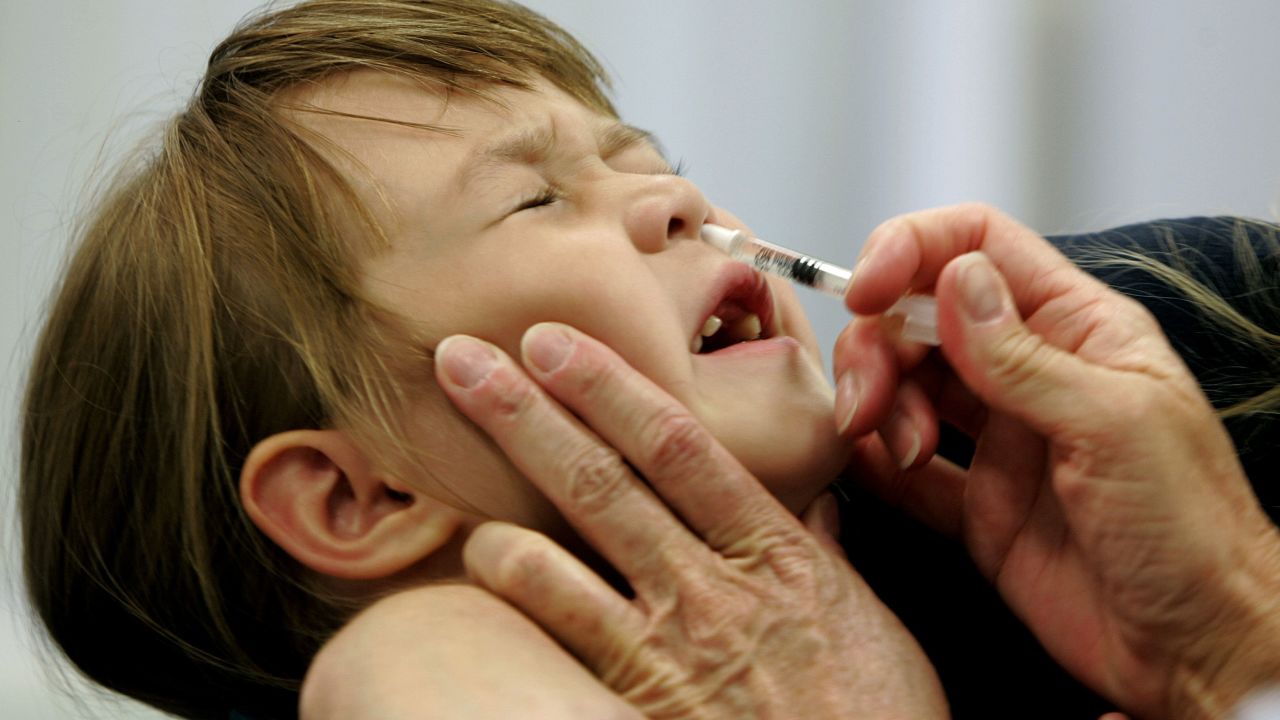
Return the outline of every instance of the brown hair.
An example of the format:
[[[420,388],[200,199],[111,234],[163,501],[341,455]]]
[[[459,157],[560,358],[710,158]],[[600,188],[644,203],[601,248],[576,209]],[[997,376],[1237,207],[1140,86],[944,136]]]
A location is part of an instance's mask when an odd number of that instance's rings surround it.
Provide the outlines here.
[[[1213,349],[1224,357],[1254,357],[1261,372],[1251,374],[1233,373],[1225,380],[1213,377],[1201,378],[1203,389],[1218,411],[1219,417],[1228,423],[1251,418],[1265,423],[1264,416],[1280,414],[1280,331],[1274,324],[1280,297],[1280,225],[1254,220],[1225,217],[1197,219],[1195,223],[1175,220],[1159,221],[1143,227],[1154,239],[1127,238],[1128,244],[1099,244],[1071,254],[1074,262],[1096,273],[1113,286],[1145,300],[1185,304],[1210,330]],[[1213,358],[1190,358],[1198,365],[1212,365]],[[1198,232],[1209,236],[1191,240],[1183,236]]]
[[[339,175],[281,110],[280,91],[348,70],[371,69],[407,75],[473,94],[496,84],[524,87],[542,75],[593,109],[614,116],[598,61],[564,31],[524,7],[496,0],[320,0],[270,12],[244,22],[212,54],[205,77],[187,108],[167,125],[160,146],[113,181],[85,225],[37,346],[24,407],[20,500],[26,579],[31,601],[55,642],[87,677],[169,712],[192,717],[225,717],[232,708],[265,718],[295,715],[297,687],[313,653],[354,608],[324,592],[294,561],[258,532],[242,511],[236,486],[240,466],[255,442],[284,429],[341,425],[368,436],[396,436],[395,408],[409,364],[419,360],[393,319],[362,296],[356,272],[361,245],[339,235],[335,214],[352,209],[376,239],[376,228]]]
[[[1105,233],[1070,254],[1073,260],[1111,285],[1143,302],[1163,320],[1167,316],[1178,325],[1169,338],[1196,374],[1197,378],[1231,435],[1255,489],[1273,520],[1280,523],[1280,489],[1274,481],[1276,420],[1280,415],[1280,296],[1280,224],[1240,218],[1222,217],[1161,221]]]

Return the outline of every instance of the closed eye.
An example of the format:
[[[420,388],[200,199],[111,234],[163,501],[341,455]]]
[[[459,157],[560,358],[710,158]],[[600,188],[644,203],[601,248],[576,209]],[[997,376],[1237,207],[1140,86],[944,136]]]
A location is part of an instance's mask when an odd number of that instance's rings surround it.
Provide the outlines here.
[[[535,195],[522,201],[514,208],[513,213],[525,210],[552,205],[563,197],[558,189],[548,185]]]
[[[546,186],[536,194],[518,203],[511,213],[553,205],[564,197],[559,189],[553,186]],[[664,173],[684,178],[687,166],[682,158],[673,167],[669,166],[665,168]]]

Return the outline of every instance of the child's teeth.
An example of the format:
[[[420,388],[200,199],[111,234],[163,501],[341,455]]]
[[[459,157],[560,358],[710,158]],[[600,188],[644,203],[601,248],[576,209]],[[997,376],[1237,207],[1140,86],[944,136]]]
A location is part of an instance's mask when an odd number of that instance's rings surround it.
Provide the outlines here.
[[[695,354],[700,353],[704,345],[704,340],[716,335],[720,341],[717,347],[725,345],[726,341],[730,344],[759,339],[762,333],[762,326],[759,316],[754,313],[748,313],[726,325],[723,319],[715,314],[707,318],[699,334],[692,339],[690,347],[691,352]]]

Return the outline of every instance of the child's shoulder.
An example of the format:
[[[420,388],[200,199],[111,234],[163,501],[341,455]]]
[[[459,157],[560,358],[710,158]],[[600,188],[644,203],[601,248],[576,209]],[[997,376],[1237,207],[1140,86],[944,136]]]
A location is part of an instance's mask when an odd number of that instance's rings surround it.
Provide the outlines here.
[[[613,694],[533,622],[499,598],[476,586],[452,584],[425,586],[402,591],[378,601],[360,613],[323,647],[306,675],[300,706],[301,716],[307,720],[362,717],[414,720],[442,717],[573,717],[640,718],[637,712]]]

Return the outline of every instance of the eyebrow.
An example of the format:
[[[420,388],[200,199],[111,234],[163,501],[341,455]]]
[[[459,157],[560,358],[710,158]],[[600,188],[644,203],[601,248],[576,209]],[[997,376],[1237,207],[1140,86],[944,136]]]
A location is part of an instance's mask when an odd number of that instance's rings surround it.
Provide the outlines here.
[[[601,156],[605,158],[636,145],[647,144],[652,147],[665,159],[666,155],[664,150],[654,134],[640,128],[618,122],[609,124],[601,133],[599,141],[600,147],[599,152]]]
[[[555,146],[556,140],[554,127],[548,124],[530,128],[498,140],[475,151],[464,163],[458,174],[459,182],[457,186],[465,192],[469,185],[488,171],[498,166],[517,163],[535,163],[547,157]],[[612,122],[597,131],[598,154],[605,158],[637,145],[648,144],[665,159],[666,155],[653,133],[621,122]]]

